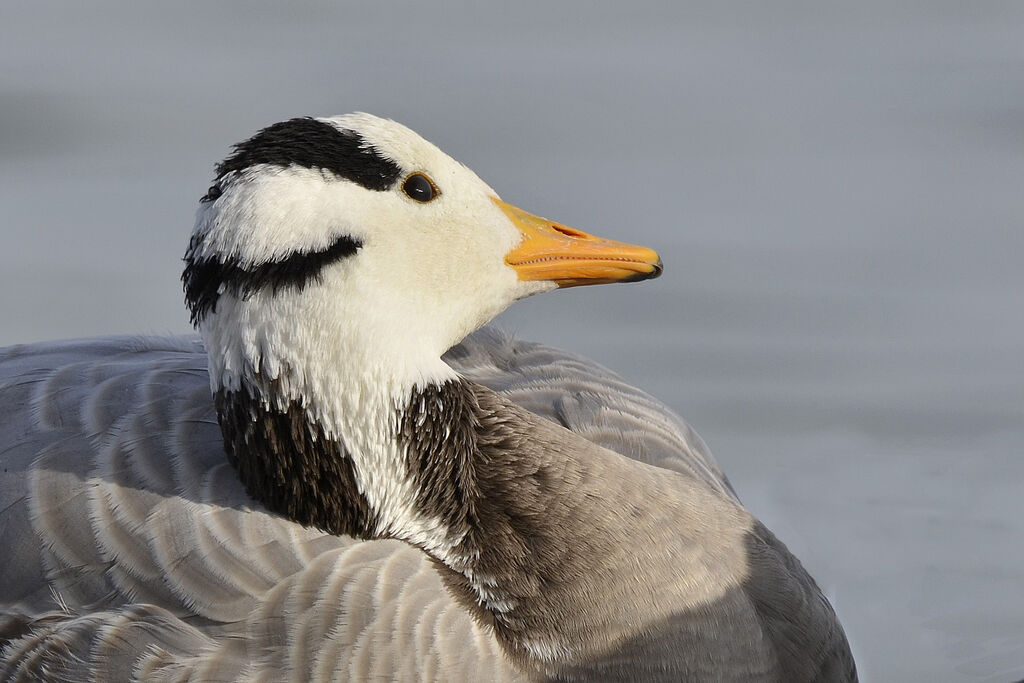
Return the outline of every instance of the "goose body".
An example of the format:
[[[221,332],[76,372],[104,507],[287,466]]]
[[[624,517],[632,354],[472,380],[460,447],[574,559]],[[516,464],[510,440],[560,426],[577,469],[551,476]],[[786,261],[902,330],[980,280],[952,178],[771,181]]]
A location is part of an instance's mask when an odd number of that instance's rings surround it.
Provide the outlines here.
[[[641,247],[601,240],[504,204],[477,176],[404,127],[366,115],[276,123],[235,148],[200,205],[183,276],[188,307],[202,337],[100,339],[13,347],[0,351],[0,540],[10,555],[0,569],[0,671],[5,679],[122,680],[856,680],[855,668],[842,629],[815,583],[779,541],[743,508],[699,438],[671,411],[602,368],[565,353],[477,329],[515,299],[563,286],[644,279],[660,273],[658,255]]]

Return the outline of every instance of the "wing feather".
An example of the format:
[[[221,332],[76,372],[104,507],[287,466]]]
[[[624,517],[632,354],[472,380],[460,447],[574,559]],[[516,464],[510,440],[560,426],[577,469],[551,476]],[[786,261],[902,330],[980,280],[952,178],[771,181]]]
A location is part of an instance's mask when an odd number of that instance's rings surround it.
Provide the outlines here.
[[[389,680],[398,678],[512,680],[518,678],[490,631],[476,623],[446,590],[433,561],[416,548],[394,541],[357,542],[299,526],[270,513],[249,499],[225,458],[211,398],[205,353],[195,337],[149,338],[119,337],[10,347],[0,351],[0,462],[0,540],[10,560],[0,564],[0,679],[40,676],[52,680],[235,680],[326,679]],[[729,488],[699,436],[663,405],[610,372],[575,356],[484,330],[454,349],[445,357],[459,372],[504,394],[526,408],[620,454],[689,474],[714,489]]]

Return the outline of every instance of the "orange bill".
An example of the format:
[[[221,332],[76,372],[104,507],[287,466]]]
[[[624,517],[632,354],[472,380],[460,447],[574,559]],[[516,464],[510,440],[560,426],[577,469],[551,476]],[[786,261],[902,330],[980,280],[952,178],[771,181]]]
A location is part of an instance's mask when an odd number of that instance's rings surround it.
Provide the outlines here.
[[[659,255],[649,248],[596,237],[580,231],[531,214],[493,197],[494,202],[523,234],[523,240],[505,256],[505,262],[516,271],[521,281],[552,281],[561,287],[636,281],[658,277],[663,270]]]

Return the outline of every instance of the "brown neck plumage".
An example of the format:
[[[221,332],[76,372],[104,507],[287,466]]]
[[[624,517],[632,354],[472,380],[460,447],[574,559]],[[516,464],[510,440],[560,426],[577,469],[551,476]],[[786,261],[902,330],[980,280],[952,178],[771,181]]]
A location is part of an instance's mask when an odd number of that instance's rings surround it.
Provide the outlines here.
[[[415,514],[442,522],[454,542],[444,553],[425,549],[433,557],[452,595],[494,632],[509,656],[523,671],[540,676],[614,679],[642,672],[644,680],[676,680],[711,670],[740,677],[788,670],[767,637],[768,632],[787,633],[762,620],[780,609],[775,601],[795,590],[788,617],[826,628],[832,622],[812,609],[819,595],[813,582],[792,583],[763,595],[752,590],[757,572],[789,568],[766,586],[802,570],[780,544],[727,497],[673,473],[633,461],[590,444],[470,381],[456,379],[414,391],[399,414],[394,439],[405,458],[404,469],[413,484]],[[297,402],[282,408],[244,390],[217,392],[216,403],[228,456],[250,494],[270,509],[304,525],[362,538],[380,538],[391,523],[360,494],[354,460]],[[809,663],[847,662],[826,649]],[[768,563],[760,570],[749,558]]]

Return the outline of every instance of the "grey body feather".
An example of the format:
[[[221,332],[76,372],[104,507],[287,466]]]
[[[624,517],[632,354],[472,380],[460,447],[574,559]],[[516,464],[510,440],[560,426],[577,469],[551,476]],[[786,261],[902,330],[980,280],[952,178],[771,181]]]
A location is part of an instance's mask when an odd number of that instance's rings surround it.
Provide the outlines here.
[[[7,556],[0,564],[0,680],[514,680],[541,675],[515,658],[440,565],[418,549],[395,540],[358,541],[309,529],[268,512],[250,499],[227,460],[212,401],[205,352],[195,337],[113,338],[11,347],[0,351],[0,541]],[[448,353],[446,360],[463,376],[492,390],[481,401],[514,414],[521,407],[545,419],[516,418],[539,441],[564,439],[557,424],[608,450],[579,451],[615,477],[575,482],[580,492],[607,490],[609,500],[590,500],[595,516],[622,499],[651,497],[647,525],[659,530],[655,543],[675,536],[678,523],[700,557],[672,565],[658,559],[655,578],[664,585],[665,602],[649,606],[662,617],[567,668],[545,672],[564,679],[854,680],[855,673],[842,630],[814,582],[776,539],[745,511],[699,437],[666,407],[606,370],[568,354],[482,330]],[[618,603],[612,598],[577,626],[581,631],[617,621]],[[627,532],[603,541],[611,554],[631,553]],[[594,580],[625,595],[623,576]],[[717,566],[705,557],[721,558],[722,575],[691,570]],[[659,512],[659,496],[685,496]]]

